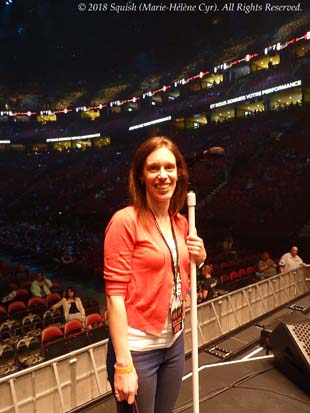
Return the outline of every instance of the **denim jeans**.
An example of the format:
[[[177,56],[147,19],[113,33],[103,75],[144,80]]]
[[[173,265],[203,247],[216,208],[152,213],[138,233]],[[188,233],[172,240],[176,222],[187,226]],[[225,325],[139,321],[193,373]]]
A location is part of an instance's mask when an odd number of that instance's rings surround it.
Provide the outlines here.
[[[184,342],[183,333],[170,348],[159,349],[141,352],[133,351],[131,352],[134,364],[138,377],[138,393],[136,397],[136,402],[139,413],[171,413],[179,393],[184,369]],[[113,391],[115,354],[110,340],[109,342],[107,360],[108,377]],[[127,412],[134,411],[124,402],[118,404],[118,412]]]

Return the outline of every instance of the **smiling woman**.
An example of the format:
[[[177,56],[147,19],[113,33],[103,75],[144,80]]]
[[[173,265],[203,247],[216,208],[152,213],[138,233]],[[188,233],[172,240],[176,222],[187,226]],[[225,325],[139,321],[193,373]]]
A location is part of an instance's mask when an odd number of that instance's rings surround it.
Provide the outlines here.
[[[150,207],[147,202],[147,193],[143,175],[147,172],[146,170],[153,161],[157,160],[157,167],[160,169],[163,160],[159,158],[161,154],[168,156],[168,164],[172,162],[177,174],[177,180],[175,186],[174,191],[171,195],[169,206],[170,213],[174,215],[181,210],[185,202],[186,198],[188,182],[188,175],[187,166],[185,161],[179,150],[172,141],[165,137],[155,137],[149,139],[143,143],[137,151],[133,161],[129,176],[129,188],[131,204],[135,205],[142,217]],[[159,175],[160,170],[158,170],[157,175]]]
[[[177,173],[176,160],[174,155],[170,150],[165,147],[161,147],[150,154],[145,161],[145,165],[141,179],[146,188],[146,196],[148,205],[153,212],[159,207],[166,207],[161,203],[168,204],[168,210],[169,208],[169,204],[175,190],[177,179]]]
[[[184,364],[183,326],[184,304],[188,289],[189,257],[193,257],[198,265],[205,260],[206,254],[202,239],[197,236],[188,236],[188,222],[179,212],[184,204],[187,192],[188,176],[186,164],[183,157],[174,143],[166,137],[155,137],[147,140],[139,147],[133,160],[129,177],[129,186],[131,198],[131,206],[118,211],[112,218],[106,230],[104,252],[106,291],[109,316],[110,339],[107,362],[109,379],[120,411],[123,405],[136,403],[138,411],[146,413],[171,413],[180,388]]]

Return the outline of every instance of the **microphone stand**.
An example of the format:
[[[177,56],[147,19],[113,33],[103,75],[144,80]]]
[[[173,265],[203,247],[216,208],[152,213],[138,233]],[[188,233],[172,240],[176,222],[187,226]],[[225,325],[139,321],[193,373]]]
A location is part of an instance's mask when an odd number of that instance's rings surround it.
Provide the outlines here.
[[[199,413],[200,406],[199,405],[199,382],[198,359],[198,345],[197,322],[197,290],[196,267],[196,261],[192,258],[190,260],[190,271],[191,305],[191,331],[192,353],[192,378],[193,400],[193,413]],[[189,235],[196,235],[195,218],[196,195],[193,191],[189,191],[187,195],[188,216],[189,228]]]

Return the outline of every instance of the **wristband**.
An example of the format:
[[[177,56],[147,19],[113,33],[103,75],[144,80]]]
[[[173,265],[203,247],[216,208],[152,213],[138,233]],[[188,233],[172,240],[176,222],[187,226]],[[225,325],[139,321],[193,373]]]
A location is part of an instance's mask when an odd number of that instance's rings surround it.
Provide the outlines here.
[[[116,367],[116,363],[114,366],[115,372],[115,374],[119,374],[123,375],[131,373],[134,369],[134,366],[135,365],[131,364],[126,367]]]

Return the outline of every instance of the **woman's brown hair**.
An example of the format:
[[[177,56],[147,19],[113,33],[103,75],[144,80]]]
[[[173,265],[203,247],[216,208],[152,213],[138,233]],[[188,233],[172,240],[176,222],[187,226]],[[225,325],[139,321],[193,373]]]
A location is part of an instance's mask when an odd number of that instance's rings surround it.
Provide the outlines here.
[[[166,136],[160,136],[156,137],[152,137],[146,140],[138,149],[134,157],[129,174],[129,183],[130,203],[136,207],[140,213],[146,212],[148,208],[146,198],[146,191],[145,186],[141,179],[146,159],[152,152],[162,147],[165,147],[173,153],[176,159],[177,173],[178,177],[175,190],[170,202],[170,206],[169,210],[172,215],[176,215],[182,208],[186,199],[188,183],[189,179],[187,166],[185,161],[177,146]]]

